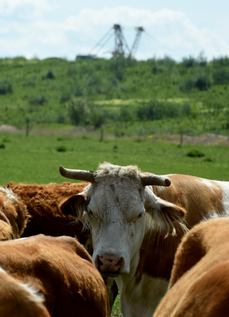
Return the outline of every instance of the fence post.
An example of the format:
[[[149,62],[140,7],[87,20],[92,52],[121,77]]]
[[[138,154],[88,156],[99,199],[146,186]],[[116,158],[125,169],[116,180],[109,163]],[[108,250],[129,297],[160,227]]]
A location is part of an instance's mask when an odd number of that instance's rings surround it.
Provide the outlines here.
[[[26,136],[29,136],[29,127],[30,119],[28,118],[26,118]]]

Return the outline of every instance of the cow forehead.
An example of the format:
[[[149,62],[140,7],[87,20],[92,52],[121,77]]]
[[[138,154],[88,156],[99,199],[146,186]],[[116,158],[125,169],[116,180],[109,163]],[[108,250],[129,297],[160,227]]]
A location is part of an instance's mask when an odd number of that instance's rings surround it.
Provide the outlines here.
[[[103,181],[93,185],[92,193],[90,199],[89,207],[93,207],[99,210],[103,209],[103,213],[105,210],[112,209],[113,207],[131,212],[130,210],[137,208],[143,204],[144,190],[142,186],[138,182],[134,182],[130,180],[126,179],[114,179],[109,181]]]

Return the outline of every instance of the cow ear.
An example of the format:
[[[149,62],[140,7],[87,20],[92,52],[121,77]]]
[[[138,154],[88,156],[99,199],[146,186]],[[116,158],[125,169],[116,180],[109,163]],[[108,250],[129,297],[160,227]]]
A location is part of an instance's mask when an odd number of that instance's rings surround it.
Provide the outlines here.
[[[181,207],[166,201],[160,200],[160,214],[162,222],[164,228],[166,228],[167,234],[177,235],[179,231],[179,233],[184,232],[182,233],[186,233],[190,230],[187,228],[187,224],[184,218],[186,214],[186,213],[185,209]]]
[[[160,204],[160,209],[162,213],[167,213],[171,218],[171,220],[176,220],[177,216],[180,218],[184,218],[186,214],[186,210],[181,207],[177,205],[171,203],[165,202],[167,201],[162,201],[161,206]]]
[[[79,195],[74,195],[69,197],[65,199],[60,203],[59,208],[61,212],[63,215],[68,217],[71,218],[73,217],[75,219],[82,216],[83,212],[83,207],[87,201],[87,198],[85,194],[77,194]]]
[[[177,235],[178,230],[182,236],[182,234],[188,232],[187,224],[185,218],[186,210],[181,207],[162,199],[155,195],[149,188],[145,187],[145,208],[147,212],[151,215],[154,227],[157,230],[163,234],[164,234],[166,238],[169,234]]]

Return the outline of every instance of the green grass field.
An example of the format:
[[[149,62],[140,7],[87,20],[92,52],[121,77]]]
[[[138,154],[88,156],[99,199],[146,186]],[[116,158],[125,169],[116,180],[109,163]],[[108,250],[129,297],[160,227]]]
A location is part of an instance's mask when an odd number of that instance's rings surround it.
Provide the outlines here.
[[[179,173],[199,176],[211,179],[224,180],[229,180],[228,157],[229,159],[229,147],[223,146],[186,145],[180,146],[176,144],[153,142],[147,139],[140,139],[126,140],[122,139],[114,140],[109,140],[105,139],[101,142],[95,138],[85,136],[77,137],[71,137],[32,135],[27,136],[20,134],[8,134],[0,133],[0,164],[1,184],[3,185],[9,182],[39,183],[46,183],[55,182],[60,183],[66,180],[58,173],[59,164],[69,168],[96,170],[99,163],[106,161],[114,164],[123,165],[137,165],[143,172],[152,172],[156,174]],[[191,157],[186,154],[191,151],[202,153],[203,157]]]
[[[229,170],[228,165],[229,151],[229,147],[225,146],[211,146],[185,145],[181,146],[174,144],[152,142],[148,139],[144,139],[126,140],[122,139],[116,140],[107,140],[105,139],[101,142],[95,138],[85,136],[77,137],[69,137],[34,135],[10,134],[0,133],[0,165],[1,185],[5,185],[9,182],[38,183],[46,183],[55,182],[60,183],[66,180],[59,173],[59,164],[69,168],[95,170],[100,162],[108,161],[114,164],[125,165],[133,164],[138,166],[142,171],[152,172],[156,174],[179,173],[194,175],[219,180],[229,180]],[[119,299],[117,299],[114,306],[113,312],[113,316],[121,316],[119,309]],[[189,157],[187,153],[201,154],[201,157]]]

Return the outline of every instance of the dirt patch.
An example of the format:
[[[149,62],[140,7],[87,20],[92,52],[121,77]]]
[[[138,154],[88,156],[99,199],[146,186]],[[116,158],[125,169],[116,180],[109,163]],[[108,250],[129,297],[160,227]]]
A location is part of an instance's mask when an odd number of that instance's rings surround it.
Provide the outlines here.
[[[7,133],[11,133],[15,134],[22,133],[22,131],[13,126],[7,125],[0,125],[0,132]]]
[[[179,144],[207,145],[224,145],[229,146],[229,137],[220,135],[212,134],[205,134],[198,136],[191,136],[183,135],[182,137],[179,135],[171,135],[161,134],[159,135],[150,136],[147,138],[153,142],[165,142]],[[34,134],[46,135],[50,136],[52,135],[69,136],[77,136],[84,135],[93,131],[86,129],[73,127],[69,127],[64,129],[44,128],[34,129],[29,133]],[[7,133],[25,133],[25,131],[20,130],[13,126],[7,125],[0,125],[0,132]],[[103,139],[107,139],[114,138],[111,135],[105,135]]]
[[[166,142],[178,144],[185,144],[204,145],[224,145],[229,146],[229,137],[220,135],[210,134],[203,134],[205,135],[196,136],[192,136],[182,135],[184,136],[176,135],[161,135],[155,136],[155,141],[159,142]]]

